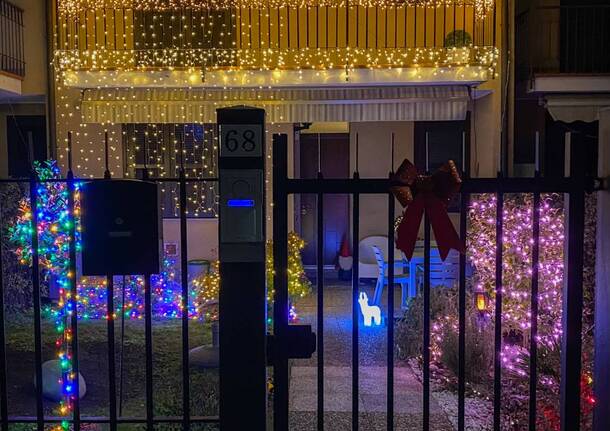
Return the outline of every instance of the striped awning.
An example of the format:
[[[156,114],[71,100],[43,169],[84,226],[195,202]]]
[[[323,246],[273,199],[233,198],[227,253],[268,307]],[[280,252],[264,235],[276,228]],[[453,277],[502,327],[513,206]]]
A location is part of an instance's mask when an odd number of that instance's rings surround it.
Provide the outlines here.
[[[318,122],[410,121],[464,120],[466,116],[469,94],[467,86],[420,86],[355,88],[351,87],[333,88],[213,89],[165,89],[161,88],[131,89],[86,89],[81,106],[84,123],[214,123],[216,119],[216,109],[225,106],[245,105],[264,108],[267,113],[267,121],[279,123]]]

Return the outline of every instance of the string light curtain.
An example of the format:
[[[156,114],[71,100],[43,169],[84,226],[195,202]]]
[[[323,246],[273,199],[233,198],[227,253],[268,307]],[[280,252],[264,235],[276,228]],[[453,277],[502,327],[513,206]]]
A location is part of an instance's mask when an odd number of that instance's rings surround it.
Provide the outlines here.
[[[302,69],[421,67],[450,67],[464,65],[476,65],[493,69],[497,56],[495,45],[495,4],[493,0],[451,1],[426,1],[414,0],[398,1],[266,0],[236,1],[154,0],[141,2],[113,0],[99,1],[59,1],[58,8],[55,63],[59,71],[90,70],[220,69],[255,70]]]
[[[123,124],[122,131],[126,165],[125,176],[135,178],[152,177],[165,178],[178,177],[181,163],[184,163],[186,178],[215,178],[217,174],[217,140],[214,124]],[[200,218],[217,217],[217,182],[187,182],[187,216]],[[161,206],[164,217],[179,217],[179,189],[177,183],[163,182],[161,186]]]

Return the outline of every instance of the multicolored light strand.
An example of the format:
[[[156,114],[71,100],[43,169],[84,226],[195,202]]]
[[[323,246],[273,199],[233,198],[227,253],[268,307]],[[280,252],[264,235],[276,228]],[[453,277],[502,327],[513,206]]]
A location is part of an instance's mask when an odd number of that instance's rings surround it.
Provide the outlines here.
[[[60,382],[64,396],[59,405],[59,411],[62,416],[68,416],[72,410],[74,396],[74,382],[77,377],[73,372],[71,347],[72,331],[70,319],[75,310],[78,298],[72,298],[71,285],[76,275],[71,272],[69,254],[72,227],[75,222],[75,230],[76,252],[81,250],[79,217],[80,211],[80,186],[78,182],[74,183],[75,192],[74,199],[75,205],[74,214],[70,214],[68,207],[69,190],[66,182],[54,181],[60,179],[60,171],[55,161],[35,162],[33,167],[39,181],[36,185],[37,205],[37,222],[36,231],[38,238],[38,255],[42,278],[47,284],[56,283],[60,291],[57,306],[51,311],[55,324],[56,337],[55,346],[61,370]],[[32,209],[29,199],[23,198],[19,205],[19,213],[16,221],[9,229],[9,238],[17,246],[15,251],[21,264],[32,265]],[[55,429],[67,429],[67,422],[63,422]]]

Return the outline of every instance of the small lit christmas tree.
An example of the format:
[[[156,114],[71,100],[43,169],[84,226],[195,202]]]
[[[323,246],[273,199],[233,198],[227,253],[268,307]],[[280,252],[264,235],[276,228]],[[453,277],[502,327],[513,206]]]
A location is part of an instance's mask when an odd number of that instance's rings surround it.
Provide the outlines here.
[[[301,257],[301,252],[305,245],[305,241],[298,236],[295,232],[290,232],[288,238],[288,292],[291,303],[289,310],[289,318],[292,322],[297,319],[296,310],[292,301],[305,296],[311,292],[311,283],[306,276]],[[196,279],[194,283],[199,291],[199,301],[201,309],[201,313],[207,319],[218,320],[218,301],[220,285],[219,262],[215,260],[209,274],[205,274]],[[266,263],[267,295],[268,305],[273,303],[275,291],[273,285],[274,270],[273,269],[273,245],[272,241],[268,241],[266,245]]]

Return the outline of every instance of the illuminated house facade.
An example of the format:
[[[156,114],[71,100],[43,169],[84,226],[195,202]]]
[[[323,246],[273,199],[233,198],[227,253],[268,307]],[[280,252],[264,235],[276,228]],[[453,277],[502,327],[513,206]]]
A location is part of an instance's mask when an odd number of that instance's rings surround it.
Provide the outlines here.
[[[110,169],[114,177],[141,177],[144,170],[151,176],[176,177],[179,160],[178,149],[182,142],[188,176],[215,176],[215,111],[218,107],[242,104],[266,108],[269,143],[273,132],[289,133],[290,156],[294,161],[293,175],[306,175],[310,158],[301,147],[318,140],[328,144],[331,175],[350,175],[356,167],[355,146],[358,138],[361,176],[386,176],[391,167],[390,135],[395,134],[395,163],[407,156],[423,164],[422,141],[450,137],[453,147],[436,151],[431,143],[430,160],[452,157],[475,176],[495,175],[499,158],[501,114],[501,4],[493,0],[443,1],[402,1],[268,0],[203,2],[195,0],[125,1],[56,0],[54,11],[53,54],[57,157],[65,167],[68,131],[72,133],[73,163],[77,176],[102,176],[104,169],[104,131],[108,131]],[[216,186],[211,182],[207,188],[192,189],[189,196],[190,226],[215,242]],[[176,196],[169,184],[165,191],[166,236],[170,236]],[[372,200],[370,226],[364,221],[363,236],[379,233],[375,221],[376,204]],[[337,251],[342,234],[350,230],[346,217],[330,242]],[[209,258],[215,245],[193,251],[194,257]],[[439,132],[425,128],[441,120],[447,129]],[[298,232],[304,208],[290,222]]]

